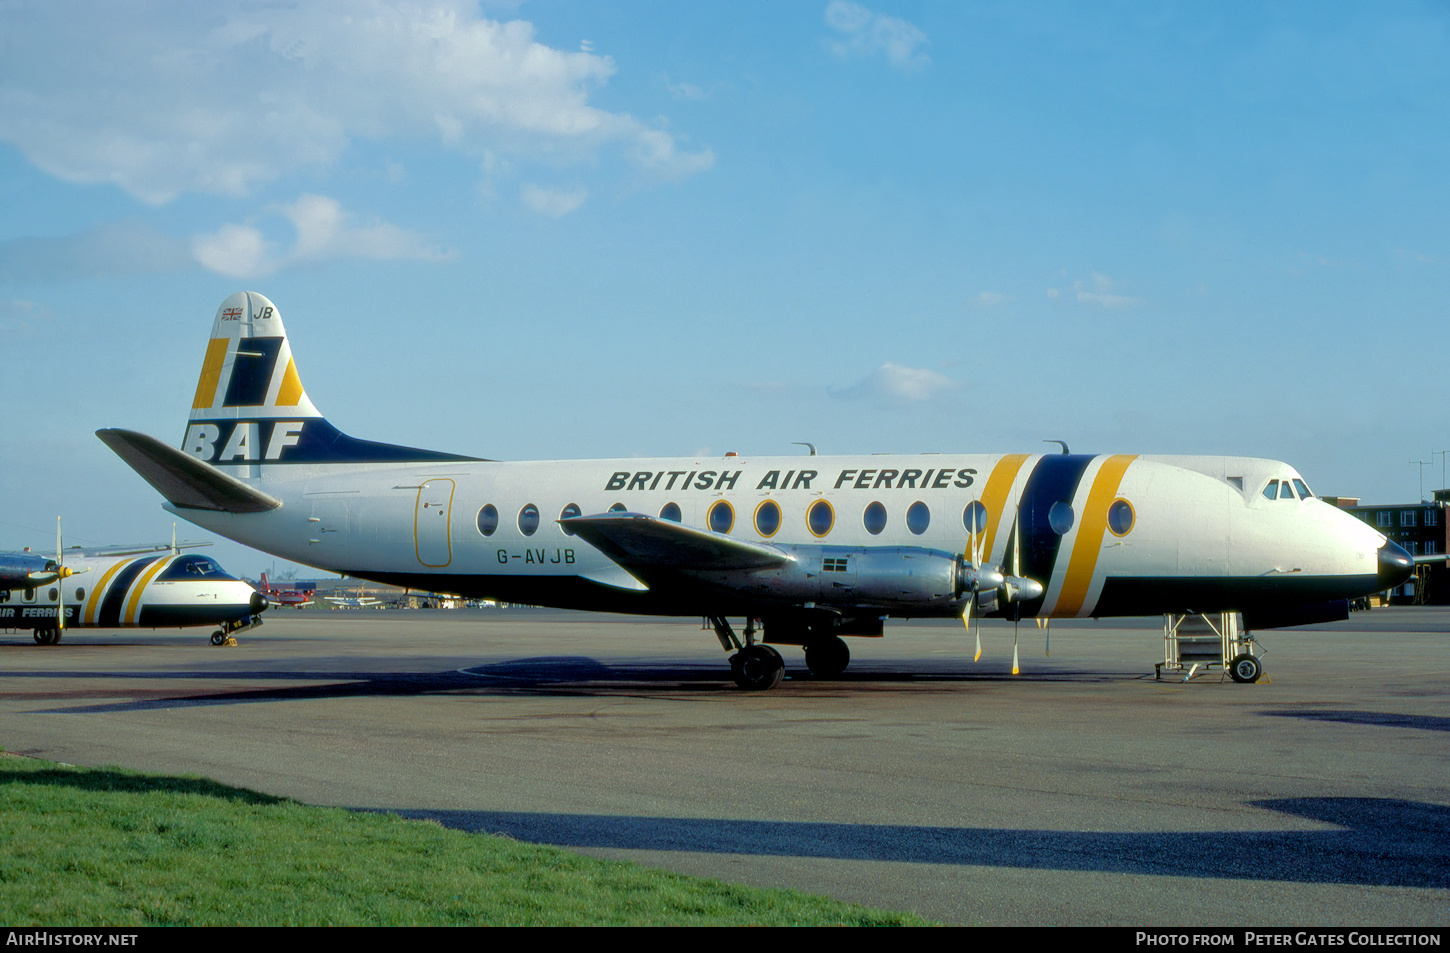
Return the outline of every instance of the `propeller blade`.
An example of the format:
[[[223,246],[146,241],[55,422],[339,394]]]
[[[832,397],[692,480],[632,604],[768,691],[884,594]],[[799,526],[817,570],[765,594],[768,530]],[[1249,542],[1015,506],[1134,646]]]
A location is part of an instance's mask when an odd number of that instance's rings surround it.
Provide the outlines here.
[[[57,567],[57,630],[63,630],[65,626],[65,619],[63,586],[64,578],[68,575],[62,562],[63,552],[61,517],[57,516],[57,541],[56,545],[57,553],[56,561]]]
[[[1015,676],[1020,673],[1019,663],[1018,640],[1018,623],[1014,621],[1014,636],[1013,655],[1012,674]]]
[[[1020,565],[1020,550],[1021,546],[1020,531],[1020,504],[1014,519],[1013,532],[1013,571],[1012,576],[1020,578],[1022,575]]]

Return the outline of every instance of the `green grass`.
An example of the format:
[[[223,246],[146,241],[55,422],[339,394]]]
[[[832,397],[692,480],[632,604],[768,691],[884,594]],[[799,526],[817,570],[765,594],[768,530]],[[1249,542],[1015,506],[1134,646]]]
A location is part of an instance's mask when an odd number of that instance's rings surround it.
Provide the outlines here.
[[[314,807],[196,778],[149,776],[114,768],[86,769],[0,755],[0,921],[11,926],[126,925],[920,925],[926,922],[912,915],[883,912],[793,892],[763,890],[662,872],[631,864],[596,860],[568,852],[386,815]]]

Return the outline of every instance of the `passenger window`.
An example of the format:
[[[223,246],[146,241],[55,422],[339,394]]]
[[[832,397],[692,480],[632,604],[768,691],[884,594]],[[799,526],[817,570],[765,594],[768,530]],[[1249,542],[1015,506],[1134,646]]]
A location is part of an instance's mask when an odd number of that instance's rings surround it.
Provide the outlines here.
[[[540,518],[538,508],[533,504],[527,504],[521,510],[518,517],[518,527],[523,536],[531,536],[537,531]]]
[[[627,506],[621,502],[617,502],[609,507],[609,512],[627,512]]]
[[[929,507],[924,502],[918,501],[909,506],[906,516],[907,527],[914,535],[921,535],[925,533],[930,523],[930,516]]]
[[[707,522],[711,530],[724,534],[728,534],[733,526],[734,515],[733,508],[730,503],[724,500],[717,500],[709,509],[707,513]]]
[[[764,500],[756,509],[754,520],[757,532],[764,537],[772,537],[780,528],[782,516],[779,505],[772,500]]]
[[[1109,530],[1116,536],[1124,536],[1132,529],[1134,522],[1134,512],[1130,503],[1123,499],[1116,499],[1109,509],[1107,518]]]
[[[822,499],[812,503],[808,510],[807,515],[808,528],[812,534],[818,537],[825,537],[833,527],[834,519],[834,512],[828,501]]]
[[[477,527],[480,533],[486,537],[493,535],[498,526],[499,518],[498,512],[495,506],[490,503],[480,509],[477,518]]]
[[[987,512],[985,506],[979,501],[973,501],[963,511],[963,523],[968,533],[976,535],[984,532],[987,524]]]
[[[874,535],[879,535],[886,528],[888,520],[886,508],[879,502],[872,502],[866,508],[863,514],[863,523],[868,532]]]
[[[1048,519],[1051,529],[1058,535],[1064,535],[1071,530],[1075,519],[1075,514],[1070,504],[1064,501],[1058,501],[1053,504],[1049,510]]]
[[[581,508],[576,504],[570,503],[560,512],[560,520],[581,516]],[[566,535],[571,536],[575,535],[574,530],[565,524],[560,524],[560,527]]]
[[[669,502],[662,507],[659,514],[660,518],[666,520],[676,522],[681,522],[682,516],[681,510],[679,506],[673,502]]]

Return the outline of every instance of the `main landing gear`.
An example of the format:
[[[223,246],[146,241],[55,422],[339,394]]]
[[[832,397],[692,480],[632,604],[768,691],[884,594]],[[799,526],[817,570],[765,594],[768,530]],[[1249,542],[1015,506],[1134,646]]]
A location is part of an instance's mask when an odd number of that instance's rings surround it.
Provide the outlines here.
[[[36,629],[33,634],[34,641],[39,645],[55,645],[60,642],[62,635],[62,630],[58,628],[52,628],[48,629]]]
[[[806,664],[812,675],[822,678],[835,678],[840,676],[848,666],[850,661],[850,654],[848,646],[840,637],[832,635],[816,639],[804,645]]]
[[[747,617],[743,644],[724,617],[714,616],[707,618],[725,651],[735,651],[730,660],[732,678],[741,690],[762,691],[776,688],[784,678],[784,661],[779,652],[772,646],[756,642],[756,619]],[[839,677],[849,665],[850,653],[846,643],[838,636],[830,634],[817,634],[807,640],[802,638],[806,665],[812,676],[826,679]],[[786,642],[795,642],[796,638],[786,638]]]
[[[755,641],[755,618],[747,618],[744,634],[744,644],[738,639],[727,620],[720,616],[712,616],[707,618],[725,651],[737,650],[730,660],[732,677],[740,689],[755,691],[769,690],[778,686],[784,677],[784,660],[775,649]]]

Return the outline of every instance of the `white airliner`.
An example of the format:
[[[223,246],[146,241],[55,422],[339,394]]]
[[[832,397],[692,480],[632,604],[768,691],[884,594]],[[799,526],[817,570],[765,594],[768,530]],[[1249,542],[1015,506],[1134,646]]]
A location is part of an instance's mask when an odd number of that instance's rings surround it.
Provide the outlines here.
[[[710,618],[741,687],[766,689],[780,683],[784,662],[766,642],[803,646],[812,673],[837,675],[850,660],[842,635],[880,636],[886,617],[991,615],[1035,619],[1238,611],[1250,628],[1343,618],[1347,599],[1387,589],[1408,579],[1414,564],[1403,550],[1360,521],[1314,498],[1294,468],[1272,460],[1230,457],[1046,454],[953,454],[691,458],[502,462],[359,440],[339,432],[317,411],[302,385],[278,309],[263,295],[247,292],[227,297],[217,312],[181,449],[132,430],[101,430],[97,435],[167,498],[167,509],[214,532],[295,562],[387,584],[532,605]],[[726,619],[745,617],[743,644]]]
[[[57,645],[66,629],[88,628],[117,629],[216,626],[210,641],[221,646],[233,633],[261,624],[257,616],[268,607],[268,600],[246,583],[230,575],[209,557],[158,549],[146,552],[81,555],[66,554],[64,563],[27,553],[0,555],[0,629],[31,629],[36,644]]]

